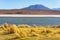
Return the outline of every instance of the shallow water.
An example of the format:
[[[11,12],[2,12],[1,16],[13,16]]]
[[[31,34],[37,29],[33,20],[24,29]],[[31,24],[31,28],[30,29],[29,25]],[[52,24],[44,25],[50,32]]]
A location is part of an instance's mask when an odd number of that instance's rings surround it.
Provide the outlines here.
[[[34,24],[41,25],[60,25],[60,17],[0,17],[0,24],[6,23],[15,24],[26,24],[30,25]]]

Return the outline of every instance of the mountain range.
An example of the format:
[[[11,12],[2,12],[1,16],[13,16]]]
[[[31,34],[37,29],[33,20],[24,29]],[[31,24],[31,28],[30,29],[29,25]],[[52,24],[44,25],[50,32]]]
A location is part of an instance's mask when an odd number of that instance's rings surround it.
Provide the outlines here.
[[[32,9],[37,10],[49,10],[49,8],[42,5],[32,5],[30,6],[22,9],[31,9],[34,10]]]
[[[5,9],[0,9],[0,14],[18,14],[31,15],[60,15],[60,8],[55,8],[51,9],[43,5],[39,5],[41,4],[37,5],[39,4],[35,5],[31,5],[27,7],[20,9],[7,9],[9,10]]]
[[[60,10],[60,8],[55,8],[51,9],[43,5],[35,4],[37,5],[31,5],[28,7],[23,8],[21,9],[26,9],[37,10]]]

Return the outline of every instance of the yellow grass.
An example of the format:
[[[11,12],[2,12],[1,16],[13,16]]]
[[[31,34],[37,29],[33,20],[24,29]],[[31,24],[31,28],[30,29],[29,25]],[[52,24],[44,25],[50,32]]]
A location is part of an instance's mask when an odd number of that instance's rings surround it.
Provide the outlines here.
[[[15,24],[10,24],[7,23],[0,25],[0,40],[60,40],[60,27],[58,26],[48,26],[50,25],[44,26],[40,26],[34,25],[30,26],[26,24],[17,25]]]

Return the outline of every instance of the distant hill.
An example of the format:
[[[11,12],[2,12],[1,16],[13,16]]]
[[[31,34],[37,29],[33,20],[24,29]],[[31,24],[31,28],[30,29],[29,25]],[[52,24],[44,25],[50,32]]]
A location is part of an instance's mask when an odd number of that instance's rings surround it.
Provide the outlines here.
[[[56,10],[60,11],[60,8],[54,8],[51,10]]]
[[[22,9],[27,9],[38,10],[51,10],[49,8],[42,5],[32,5],[30,6]]]

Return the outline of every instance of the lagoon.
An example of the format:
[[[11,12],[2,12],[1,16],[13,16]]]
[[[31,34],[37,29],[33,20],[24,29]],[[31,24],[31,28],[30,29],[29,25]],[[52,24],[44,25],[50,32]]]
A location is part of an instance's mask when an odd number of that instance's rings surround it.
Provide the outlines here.
[[[34,25],[32,24],[41,25],[60,25],[60,17],[0,17],[0,24],[6,23],[15,24],[23,24]]]

